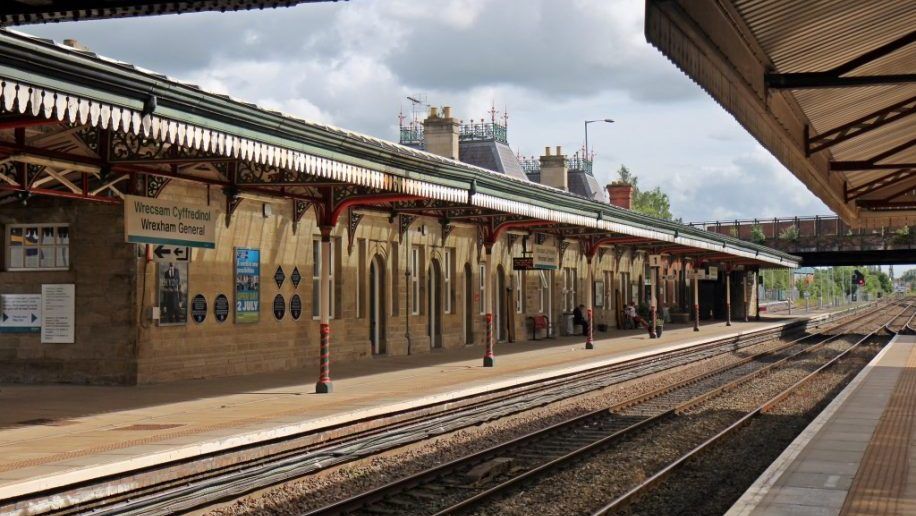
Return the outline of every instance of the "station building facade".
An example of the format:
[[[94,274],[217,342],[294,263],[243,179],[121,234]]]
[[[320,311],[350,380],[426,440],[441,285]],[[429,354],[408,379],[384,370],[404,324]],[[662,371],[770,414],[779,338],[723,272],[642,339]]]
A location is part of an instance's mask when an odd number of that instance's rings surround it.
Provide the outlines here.
[[[269,111],[84,51],[12,33],[0,32],[0,221],[4,249],[0,285],[5,310],[21,319],[33,302],[43,309],[40,327],[8,324],[0,336],[0,381],[138,384],[309,368],[318,371],[318,392],[330,391],[332,363],[479,345],[486,366],[498,361],[498,342],[528,339],[543,316],[549,324],[538,336],[567,334],[567,314],[584,304],[593,318],[592,331],[619,326],[622,306],[629,301],[706,317],[746,316],[753,311],[753,272],[760,267],[796,266],[795,257],[733,238],[639,215],[625,208],[626,185],[609,186],[614,203],[567,191],[568,161],[559,148],[540,157],[539,185],[517,169],[490,170],[460,161],[460,125],[448,111],[430,113],[425,122],[424,151]],[[208,214],[208,246],[184,250],[180,245],[128,242],[128,206],[138,198]],[[553,266],[537,270],[524,260],[547,249]],[[687,281],[689,272],[723,271],[711,281]],[[72,297],[52,298],[53,286],[72,286]],[[692,307],[694,288],[702,302]]]

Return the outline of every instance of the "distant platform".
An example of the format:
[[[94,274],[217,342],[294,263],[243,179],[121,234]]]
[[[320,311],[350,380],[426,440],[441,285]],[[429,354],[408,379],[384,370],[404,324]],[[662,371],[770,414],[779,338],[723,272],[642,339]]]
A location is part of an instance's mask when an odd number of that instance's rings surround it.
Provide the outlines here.
[[[793,515],[916,515],[916,337],[899,335],[893,339],[820,414],[758,479],[728,512],[728,516]]]

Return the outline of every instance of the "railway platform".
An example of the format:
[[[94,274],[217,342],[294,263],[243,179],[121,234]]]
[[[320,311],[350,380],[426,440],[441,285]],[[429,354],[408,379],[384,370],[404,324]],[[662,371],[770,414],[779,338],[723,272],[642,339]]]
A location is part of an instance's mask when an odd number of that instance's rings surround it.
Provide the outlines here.
[[[334,365],[335,393],[315,395],[312,370],[140,386],[0,385],[0,461],[0,501],[132,471],[324,429],[360,430],[361,422],[450,400],[684,347],[715,339],[783,325],[791,319],[823,317],[824,313],[811,313],[794,317],[765,317],[759,322],[735,323],[729,328],[723,322],[705,323],[697,334],[690,325],[668,325],[662,339],[651,340],[641,331],[614,331],[597,335],[595,350],[585,350],[581,336],[499,344],[497,368],[481,368],[479,346],[407,356],[381,357],[371,360]]]
[[[916,514],[916,382],[916,335],[898,335],[863,369],[758,479],[728,512],[728,516],[788,515],[893,515]]]

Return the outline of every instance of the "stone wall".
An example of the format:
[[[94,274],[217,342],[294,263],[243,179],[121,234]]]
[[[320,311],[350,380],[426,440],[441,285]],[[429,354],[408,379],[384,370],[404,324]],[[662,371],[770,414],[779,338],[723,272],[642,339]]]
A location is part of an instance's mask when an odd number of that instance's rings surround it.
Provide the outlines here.
[[[136,376],[133,288],[135,273],[134,246],[124,243],[121,206],[94,204],[88,202],[32,198],[26,207],[16,203],[0,207],[0,227],[6,239],[6,224],[35,223],[70,223],[70,269],[65,271],[8,271],[5,265],[0,272],[0,293],[22,293],[41,294],[41,284],[62,283],[75,283],[76,301],[75,343],[71,344],[41,344],[40,334],[0,333],[0,382],[46,383],[50,382],[118,384],[134,384]],[[2,257],[6,259],[6,244],[4,240]]]

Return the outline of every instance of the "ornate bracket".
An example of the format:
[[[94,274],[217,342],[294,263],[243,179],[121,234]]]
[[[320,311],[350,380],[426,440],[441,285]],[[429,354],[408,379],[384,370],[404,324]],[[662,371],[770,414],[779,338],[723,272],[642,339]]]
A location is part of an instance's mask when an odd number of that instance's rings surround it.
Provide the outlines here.
[[[414,221],[417,217],[412,215],[404,214],[398,214],[398,230],[399,242],[404,240],[404,235]]]
[[[171,179],[157,176],[146,175],[145,196],[152,198],[157,198],[166,185],[170,182]]]
[[[607,251],[607,248],[603,247],[599,247],[598,251],[597,252],[599,264],[602,261]]]
[[[562,268],[562,265],[565,253],[568,248],[570,243],[562,239],[558,239],[558,246],[559,258],[558,263]]]
[[[292,228],[293,234],[296,234],[298,224],[302,218],[308,210],[311,204],[309,201],[294,199],[293,202],[293,221]]]
[[[513,234],[509,233],[508,235],[507,233],[507,250],[511,255],[511,251],[516,242],[518,238],[518,235]]]
[[[535,243],[539,245],[541,245],[546,241],[547,237],[547,235],[543,233],[536,233],[535,236]]]
[[[445,246],[448,237],[455,227],[450,223],[449,223],[447,219],[442,219],[441,224],[442,246]]]
[[[233,189],[226,189],[226,217],[225,222],[227,229],[230,225],[232,216],[242,201],[242,198],[238,196],[236,191]]]
[[[478,262],[483,262],[483,248],[486,237],[486,231],[483,225],[478,224],[476,227],[476,241]]]
[[[348,215],[348,223],[347,227],[348,231],[348,253],[352,253],[352,249],[357,227],[365,214],[357,213],[351,208],[347,209]]]

